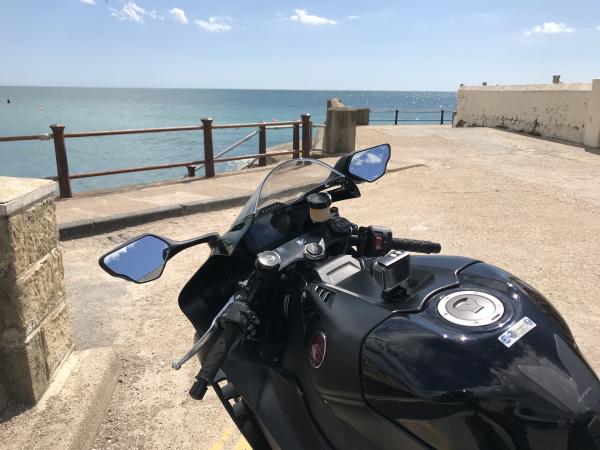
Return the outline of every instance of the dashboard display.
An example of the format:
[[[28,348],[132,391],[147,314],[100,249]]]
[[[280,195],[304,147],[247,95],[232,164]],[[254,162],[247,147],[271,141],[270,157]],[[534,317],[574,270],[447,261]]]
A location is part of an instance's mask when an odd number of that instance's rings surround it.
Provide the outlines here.
[[[308,219],[308,207],[304,204],[298,206],[279,209],[273,213],[264,214],[256,218],[245,236],[246,243],[250,249],[256,252],[274,248],[287,241],[301,234],[305,224]]]

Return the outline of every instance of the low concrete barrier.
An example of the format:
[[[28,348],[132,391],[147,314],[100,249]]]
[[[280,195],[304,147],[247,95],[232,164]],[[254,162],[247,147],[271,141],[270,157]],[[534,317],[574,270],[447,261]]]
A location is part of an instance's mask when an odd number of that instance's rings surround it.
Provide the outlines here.
[[[529,133],[535,135],[560,139],[593,147],[600,147],[600,80],[594,80],[593,84],[569,84],[565,83],[542,85],[488,86],[461,86],[458,92],[456,117],[455,115],[452,126],[461,127],[486,126],[504,128],[509,130]]]
[[[356,126],[363,125],[369,125],[369,118],[370,110],[367,108],[353,108],[344,105],[342,101],[336,98],[330,98],[327,102],[327,110],[326,127],[323,142],[323,152],[332,154],[337,153],[347,153],[355,151],[356,130]]]
[[[58,234],[54,200],[55,182],[44,180],[0,177],[0,270],[0,391],[0,411],[10,399],[28,405],[35,404],[45,392],[53,374],[72,348],[71,329],[64,280],[62,254],[58,244]]]
[[[369,125],[370,108],[357,108],[356,111],[356,125],[359,126]]]
[[[355,151],[356,129],[356,109],[345,107],[333,107],[327,109],[326,129],[323,150],[326,153],[348,153]]]

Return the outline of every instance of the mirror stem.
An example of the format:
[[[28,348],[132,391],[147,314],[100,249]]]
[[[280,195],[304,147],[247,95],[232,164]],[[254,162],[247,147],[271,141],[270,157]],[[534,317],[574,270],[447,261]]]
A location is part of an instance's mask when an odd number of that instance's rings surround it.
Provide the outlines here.
[[[174,256],[180,252],[186,249],[199,244],[208,243],[212,249],[214,244],[220,237],[219,233],[216,232],[203,235],[198,237],[183,241],[178,241],[168,240],[168,244],[170,245],[170,249],[168,259],[172,258]]]

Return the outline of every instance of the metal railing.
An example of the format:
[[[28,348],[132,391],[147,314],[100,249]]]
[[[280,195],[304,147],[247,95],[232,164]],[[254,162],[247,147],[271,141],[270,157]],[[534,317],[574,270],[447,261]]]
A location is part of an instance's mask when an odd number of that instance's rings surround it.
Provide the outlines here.
[[[369,122],[387,122],[396,125],[403,122],[437,123],[443,125],[446,123],[451,123],[452,113],[443,109],[434,111],[417,111],[399,110],[398,109],[394,110],[369,111],[371,116],[376,115],[375,118],[370,117]],[[380,113],[381,114],[391,115],[389,118],[378,118]],[[410,115],[415,117],[413,118],[404,118]],[[422,114],[425,118],[421,118]]]
[[[202,118],[202,125],[175,127],[101,131],[65,133],[65,126],[60,124],[49,125],[53,133],[38,135],[0,137],[0,142],[43,140],[53,140],[56,160],[57,175],[48,178],[58,181],[60,198],[72,197],[71,180],[85,178],[182,167],[187,167],[187,176],[196,176],[196,169],[204,167],[204,177],[210,178],[215,176],[215,163],[244,160],[248,159],[254,161],[258,160],[258,166],[266,166],[268,156],[292,155],[293,158],[298,158],[301,154],[303,158],[310,157],[312,146],[312,123],[310,114],[302,114],[300,120],[277,122],[265,122],[234,124],[213,124],[213,118]],[[112,170],[71,174],[69,169],[65,139],[136,134],[194,131],[203,131],[204,158],[200,160],[170,163],[157,165],[125,168]],[[213,146],[213,130],[224,129],[238,129],[241,128],[256,128],[258,129],[228,147],[215,156]],[[267,156],[266,137],[267,128],[292,128],[292,150],[271,152]],[[252,154],[228,157],[221,157],[251,138],[258,133],[258,154]],[[300,128],[302,128],[302,138],[300,142]]]

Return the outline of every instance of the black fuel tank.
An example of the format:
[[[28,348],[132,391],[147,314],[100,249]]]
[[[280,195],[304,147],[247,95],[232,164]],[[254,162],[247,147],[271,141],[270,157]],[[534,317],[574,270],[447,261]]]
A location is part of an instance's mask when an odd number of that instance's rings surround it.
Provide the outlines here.
[[[461,270],[457,275],[460,284],[428,296],[422,311],[396,314],[375,328],[364,341],[361,356],[361,373],[364,396],[369,405],[385,417],[401,426],[432,447],[445,450],[495,449],[564,450],[600,449],[600,382],[580,353],[565,322],[547,300],[530,286],[505,271],[483,263],[475,263]],[[484,308],[496,308],[497,313],[484,314]],[[478,314],[483,314],[484,320],[478,322]]]

